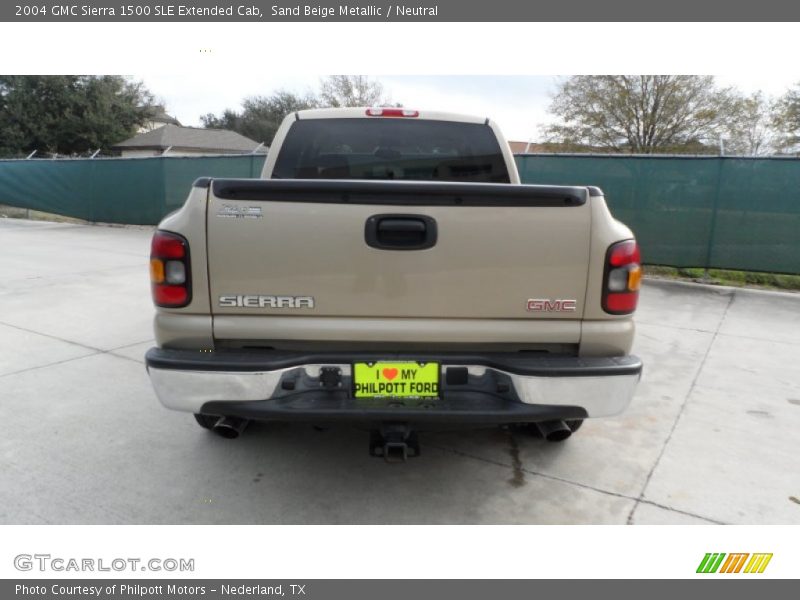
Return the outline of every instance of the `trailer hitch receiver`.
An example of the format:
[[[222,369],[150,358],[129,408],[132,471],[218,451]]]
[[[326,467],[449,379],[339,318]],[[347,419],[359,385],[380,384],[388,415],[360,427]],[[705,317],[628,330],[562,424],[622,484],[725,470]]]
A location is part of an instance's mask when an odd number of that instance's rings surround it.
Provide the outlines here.
[[[381,425],[380,429],[375,429],[370,432],[369,452],[372,457],[383,457],[386,462],[395,463],[405,462],[410,457],[420,457],[420,447],[417,434],[405,424],[399,423],[388,423]]]

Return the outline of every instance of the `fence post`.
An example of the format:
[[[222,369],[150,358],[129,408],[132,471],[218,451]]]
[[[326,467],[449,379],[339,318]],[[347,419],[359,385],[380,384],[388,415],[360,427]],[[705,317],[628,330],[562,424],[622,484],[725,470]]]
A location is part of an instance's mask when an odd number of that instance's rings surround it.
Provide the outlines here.
[[[97,200],[95,190],[96,190],[95,179],[97,175],[96,168],[97,163],[95,161],[91,161],[87,164],[82,165],[86,166],[89,174],[88,181],[88,220],[93,224],[97,224]]]
[[[711,262],[711,257],[715,240],[717,216],[721,192],[722,176],[722,172],[725,159],[721,155],[717,160],[720,162],[717,170],[717,180],[713,198],[711,218],[707,249],[704,268],[703,280],[708,281],[710,278],[709,273],[709,269]]]
[[[167,213],[167,199],[170,170],[170,166],[172,160],[180,161],[180,158],[167,158],[166,151],[155,159],[160,183],[159,189],[160,198],[155,199],[154,203],[156,207],[153,222],[148,224],[153,224],[157,225]]]

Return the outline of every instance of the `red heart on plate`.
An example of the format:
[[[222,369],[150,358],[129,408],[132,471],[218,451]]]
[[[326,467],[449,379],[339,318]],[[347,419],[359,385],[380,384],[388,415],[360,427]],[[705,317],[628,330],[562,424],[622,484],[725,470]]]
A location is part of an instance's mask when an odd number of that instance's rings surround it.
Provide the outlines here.
[[[386,368],[381,372],[383,372],[383,376],[387,379],[391,381],[392,380],[398,375],[398,369],[396,368]]]

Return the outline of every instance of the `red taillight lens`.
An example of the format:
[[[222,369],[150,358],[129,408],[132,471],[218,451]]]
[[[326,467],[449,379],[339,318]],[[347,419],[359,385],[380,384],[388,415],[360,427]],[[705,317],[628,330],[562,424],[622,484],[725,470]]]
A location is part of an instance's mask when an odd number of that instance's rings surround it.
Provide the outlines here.
[[[157,231],[152,239],[151,250],[151,257],[168,258],[184,258],[186,255],[186,249],[188,245],[183,237],[175,234]]]
[[[188,291],[185,286],[171,285],[156,285],[153,286],[153,295],[154,301],[157,305],[165,307],[178,307],[185,306],[188,302]]]
[[[615,244],[610,247],[608,261],[611,266],[621,266],[633,263],[641,264],[640,251],[638,245],[633,239]]]
[[[638,301],[638,292],[628,292],[624,293],[609,293],[606,297],[606,303],[605,310],[613,314],[627,314],[635,311]]]
[[[403,117],[414,118],[419,116],[419,111],[400,108],[369,108],[365,111],[367,116],[389,117]]]
[[[640,250],[635,240],[628,240],[611,245],[607,251],[602,300],[602,307],[607,313],[620,315],[634,312],[638,303],[638,297],[642,274]]]
[[[187,240],[178,234],[157,230],[152,239],[151,247],[150,266],[151,282],[153,301],[157,306],[169,308],[179,308],[187,305],[191,300],[191,288],[189,278],[190,269],[189,258],[189,246]]]

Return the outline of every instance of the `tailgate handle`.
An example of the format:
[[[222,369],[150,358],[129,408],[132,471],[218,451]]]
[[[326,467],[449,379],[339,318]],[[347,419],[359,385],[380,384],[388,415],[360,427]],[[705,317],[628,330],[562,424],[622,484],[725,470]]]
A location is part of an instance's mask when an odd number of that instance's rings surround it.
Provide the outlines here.
[[[366,222],[365,229],[365,241],[371,247],[388,250],[419,250],[433,247],[437,240],[437,225],[434,219],[425,215],[391,214],[372,215]]]

